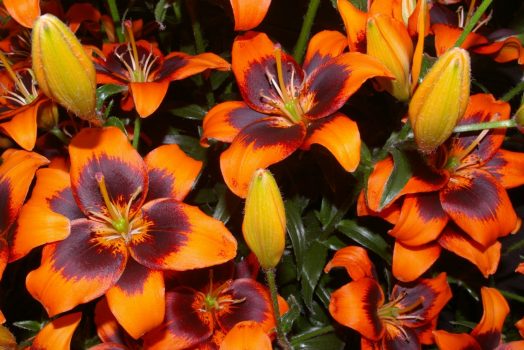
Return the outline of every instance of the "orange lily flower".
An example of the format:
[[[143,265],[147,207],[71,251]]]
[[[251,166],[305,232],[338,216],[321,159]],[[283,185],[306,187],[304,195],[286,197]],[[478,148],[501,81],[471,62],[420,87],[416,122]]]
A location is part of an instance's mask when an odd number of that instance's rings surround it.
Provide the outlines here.
[[[27,289],[46,309],[50,317],[105,294],[112,312],[127,332],[136,339],[162,322],[165,308],[163,270],[185,270],[205,267],[229,261],[236,253],[236,240],[220,221],[210,218],[197,208],[180,202],[190,190],[203,164],[187,156],[175,145],[166,145],[153,150],[143,159],[129,143],[126,136],[116,127],[104,128],[85,128],[71,140],[69,151],[71,163],[70,174],[60,169],[50,168],[39,171],[31,198],[22,210],[14,236],[11,251],[11,260],[20,258],[39,245],[45,244],[40,267],[28,274],[26,281]]]
[[[346,45],[344,38],[339,32],[323,31],[314,36],[310,42],[303,67],[299,66],[292,57],[282,52],[280,45],[273,43],[264,33],[250,32],[235,39],[232,52],[232,68],[244,101],[233,101],[221,103],[209,111],[204,120],[201,144],[207,147],[209,138],[232,144],[220,157],[221,170],[227,185],[238,196],[246,198],[249,183],[256,169],[265,168],[286,158],[299,148],[307,150],[314,144],[320,144],[331,152],[346,171],[354,171],[360,162],[360,138],[356,123],[341,113],[336,112],[346,101],[366,80],[376,76],[391,77],[385,68],[377,59],[358,53],[342,53]]]
[[[456,334],[441,330],[434,331],[435,342],[440,350],[515,350],[524,349],[524,340],[507,343],[502,343],[501,333],[504,321],[509,312],[509,306],[500,292],[494,288],[482,287],[481,291],[483,308],[484,312],[482,318],[475,328],[468,334]]]
[[[78,326],[81,320],[82,314],[79,312],[65,315],[55,319],[42,328],[35,338],[30,348],[28,349],[55,350],[69,350],[71,347],[71,341],[74,332]]]
[[[3,3],[5,7],[11,16],[19,23],[25,27],[32,29],[33,23],[40,14],[40,0],[4,0]]]
[[[207,69],[230,70],[230,65],[223,58],[211,53],[205,53],[193,56],[180,52],[173,52],[164,57],[156,46],[144,40],[140,40],[135,42],[131,23],[126,21],[125,26],[129,40],[129,43],[117,44],[104,44],[103,49],[104,58],[95,58],[95,65],[97,72],[97,84],[115,84],[128,86],[130,94],[122,107],[128,111],[134,107],[141,118],[148,117],[157,110],[165,96],[170,82],[174,80],[179,80],[202,72]]]
[[[250,327],[254,336],[260,337],[260,331],[270,336],[276,326],[269,291],[266,287],[249,276],[239,275],[239,270],[235,272],[233,263],[228,263],[213,268],[174,274],[176,286],[166,293],[166,318],[162,325],[148,333],[144,337],[144,347],[151,350],[172,349],[218,349],[221,345],[224,338],[238,323],[246,321],[254,321],[258,322],[258,327]],[[286,312],[288,307],[284,299],[279,297],[279,308],[282,314]],[[239,341],[234,333],[231,341]]]
[[[394,200],[403,197],[389,212],[383,212],[395,226],[389,233],[396,238],[393,256],[393,272],[395,277],[403,281],[415,280],[430,267],[440,255],[441,247],[449,250],[475,264],[486,277],[496,271],[500,255],[500,244],[497,239],[514,231],[520,224],[505,189],[524,184],[524,154],[500,149],[505,130],[486,130],[479,134],[465,133],[450,138],[429,160],[429,166],[419,159],[413,163],[414,174]],[[507,103],[495,100],[492,95],[478,94],[471,97],[464,117],[458,124],[462,125],[509,118],[510,108]],[[387,158],[377,163],[369,179],[365,199],[362,195],[359,204],[359,214],[374,214],[381,215],[379,205],[385,184],[393,169],[392,158]],[[417,258],[417,264],[410,263]],[[398,211],[395,216],[390,211]]]
[[[230,2],[233,12],[235,24],[234,31],[245,31],[253,29],[261,23],[265,16],[271,3],[271,0],[230,0]]]
[[[447,302],[452,298],[451,290],[447,282],[445,273],[441,273],[437,277],[430,279],[421,279],[416,283],[404,285],[400,284],[395,285],[387,303],[382,289],[376,279],[374,267],[363,247],[349,246],[338,250],[325,268],[325,272],[329,272],[333,267],[343,267],[353,280],[332,293],[329,308],[330,314],[340,323],[355,330],[361,334],[361,348],[365,350],[392,349],[419,349],[422,344],[433,344],[431,332],[435,328],[438,315]]]

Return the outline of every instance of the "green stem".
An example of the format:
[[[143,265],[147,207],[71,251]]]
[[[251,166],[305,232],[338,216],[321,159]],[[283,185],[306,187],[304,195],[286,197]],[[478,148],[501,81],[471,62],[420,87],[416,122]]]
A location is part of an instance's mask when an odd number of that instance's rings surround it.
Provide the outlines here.
[[[65,144],[69,144],[70,139],[66,136],[62,130],[55,126],[51,129],[48,131],[52,134]]]
[[[298,346],[300,343],[308,340],[334,331],[334,327],[330,325],[328,326],[327,326],[303,333],[296,336],[291,339],[291,344],[294,346]]]
[[[139,145],[140,136],[141,128],[141,123],[142,119],[140,116],[136,116],[134,124],[133,139],[133,140],[132,144],[135,149],[138,149]]]
[[[116,0],[107,0],[107,1],[112,19],[115,27],[115,30],[118,40],[120,43],[125,42],[125,38],[121,30],[120,29],[121,27],[120,18],[117,5],[116,4]]]
[[[453,129],[453,133],[459,133],[463,132],[476,131],[488,129],[509,128],[516,127],[517,125],[514,119],[509,119],[507,120],[495,121],[487,122],[472,124],[461,125],[457,126]]]
[[[320,4],[320,0],[310,0],[308,7],[301,29],[294,51],[293,56],[297,62],[301,63],[306,49],[306,45],[310,35],[312,26],[318,10]]]
[[[291,350],[291,346],[283,330],[278,302],[278,297],[276,281],[275,270],[274,268],[268,268],[264,270],[270,292],[271,299],[273,307],[273,312],[276,324],[277,336],[278,342],[280,346],[283,350]]]
[[[520,295],[510,292],[502,290],[499,289],[499,292],[504,296],[510,299],[512,299],[522,303],[524,303],[524,297]]]
[[[471,18],[467,23],[462,33],[456,42],[454,46],[456,47],[460,47],[464,42],[469,34],[470,33],[471,33],[475,26],[492,2],[494,0],[483,0]]]
[[[505,94],[501,97],[501,100],[506,102],[509,101],[518,94],[524,90],[524,81],[521,82],[511,89]]]
[[[175,17],[175,22],[178,23],[176,24],[181,23],[183,17],[182,16],[181,6],[180,1],[174,1],[172,5],[174,11]]]

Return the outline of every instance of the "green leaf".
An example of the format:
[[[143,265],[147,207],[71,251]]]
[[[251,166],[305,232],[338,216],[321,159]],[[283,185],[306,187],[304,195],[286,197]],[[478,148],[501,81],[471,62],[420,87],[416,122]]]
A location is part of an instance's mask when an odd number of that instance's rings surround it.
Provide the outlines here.
[[[331,350],[344,349],[345,343],[334,333],[328,333],[319,336],[302,341],[298,342],[293,342],[293,349],[316,350],[324,350],[328,349]]]
[[[296,299],[294,295],[290,295],[287,300],[288,306],[289,304],[289,309],[283,316],[281,320],[283,329],[284,329],[284,333],[288,333],[291,329],[294,323],[298,318],[300,315],[301,309],[300,305]]]
[[[392,173],[386,182],[383,194],[379,204],[379,210],[381,210],[389,204],[393,200],[404,187],[412,175],[412,171],[411,164],[407,155],[402,151],[398,149],[394,148],[390,151],[393,158],[394,166]]]
[[[175,144],[179,145],[182,150],[190,156],[195,159],[200,160],[204,160],[206,155],[206,149],[201,146],[198,138],[193,137],[186,135],[181,134],[180,131],[174,128],[170,128],[169,132],[164,138],[162,142],[165,144]]]
[[[316,240],[312,241],[305,253],[304,256],[303,266],[301,276],[302,294],[304,302],[309,309],[311,309],[315,287],[316,287],[325,265],[328,249],[325,245]]]
[[[110,97],[116,94],[123,93],[121,92],[127,91],[127,86],[118,85],[114,84],[106,84],[97,88],[96,93],[96,109],[97,111],[101,111],[105,101]]]
[[[13,322],[13,325],[19,328],[31,331],[36,333],[40,331],[43,327],[44,323],[39,322],[32,320],[24,320],[26,321],[21,321]]]
[[[207,110],[201,106],[194,104],[184,106],[180,107],[169,110],[169,113],[182,118],[194,120],[202,120],[206,114]]]
[[[287,232],[290,238],[293,248],[293,250],[297,267],[297,273],[300,277],[300,272],[303,267],[303,262],[307,244],[306,232],[301,216],[301,211],[295,201],[288,200],[285,204],[286,217],[287,223]]]
[[[383,259],[390,265],[392,257],[391,258],[390,248],[386,241],[378,234],[372,232],[366,228],[362,227],[358,225],[353,221],[349,220],[344,220],[337,225],[337,229],[348,237],[361,245],[366,248],[374,252]]]
[[[225,224],[229,221],[230,218],[233,213],[238,212],[241,202],[240,198],[234,195],[231,191],[227,190],[226,186],[222,184],[217,184],[218,201],[214,210],[213,215],[214,218],[221,221]]]
[[[154,12],[155,19],[158,24],[159,24],[160,28],[160,30],[164,30],[166,28],[165,27],[163,23],[165,19],[167,10],[170,6],[167,2],[166,0],[159,0],[155,7]]]
[[[126,135],[127,135],[127,130],[126,132],[125,124],[119,118],[112,116],[108,118],[104,124],[104,126],[114,126],[118,128]]]
[[[320,211],[315,211],[315,214],[318,220],[320,221],[321,225],[325,227],[336,215],[337,213],[337,209],[329,200],[324,197],[322,199]]]

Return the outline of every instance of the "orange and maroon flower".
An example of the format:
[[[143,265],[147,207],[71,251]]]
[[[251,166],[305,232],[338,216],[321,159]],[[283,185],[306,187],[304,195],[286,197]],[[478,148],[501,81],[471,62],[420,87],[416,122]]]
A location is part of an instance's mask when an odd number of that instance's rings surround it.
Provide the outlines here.
[[[451,290],[447,282],[445,273],[441,273],[436,278],[419,280],[415,283],[395,285],[387,303],[382,288],[377,281],[373,265],[364,249],[356,246],[349,246],[339,250],[325,268],[325,272],[329,272],[333,267],[344,267],[353,281],[332,292],[329,310],[332,316],[340,323],[357,331],[362,335],[361,344],[361,349],[419,349],[422,344],[433,344],[431,331],[435,329],[437,316],[451,297]]]
[[[163,324],[144,336],[144,347],[151,350],[160,349],[218,349],[225,335],[239,323],[245,321],[256,321],[264,332],[269,335],[274,331],[275,323],[271,301],[268,289],[257,281],[247,276],[240,276],[234,271],[233,263],[221,265],[211,269],[180,273],[175,276],[177,283],[175,287],[166,293],[166,318]],[[279,297],[279,304],[281,313],[287,312],[287,303]],[[254,335],[258,335],[258,329],[254,327]]]
[[[459,334],[450,333],[443,330],[437,330],[433,332],[437,346],[442,350],[516,350],[524,348],[524,340],[502,343],[502,330],[504,322],[510,310],[508,304],[500,292],[494,288],[482,287],[481,291],[483,308],[484,312],[482,318],[475,328],[468,334],[463,333]]]
[[[134,107],[142,118],[148,117],[157,110],[165,96],[170,82],[175,80],[179,80],[202,72],[207,69],[230,70],[230,65],[223,58],[211,53],[205,53],[193,56],[180,52],[172,52],[165,57],[155,45],[144,40],[135,41],[130,21],[126,21],[125,26],[129,39],[129,43],[117,44],[104,44],[103,49],[104,58],[95,59],[97,74],[97,84],[115,84],[128,86],[130,95],[123,101],[123,109],[130,110]]]
[[[165,307],[163,270],[186,270],[210,266],[230,260],[236,254],[236,240],[220,221],[210,218],[197,208],[181,202],[191,188],[203,164],[190,158],[175,145],[162,146],[154,150],[143,159],[132,147],[125,136],[118,128],[84,129],[73,138],[69,147],[71,163],[70,173],[54,168],[42,169],[37,175],[37,181],[31,198],[22,210],[13,240],[11,260],[19,259],[38,245],[44,244],[41,266],[27,275],[26,283],[28,291],[44,305],[50,317],[105,294],[112,312],[127,332],[136,338],[163,321]]]
[[[342,53],[346,45],[344,37],[339,32],[325,31],[316,35],[310,42],[305,62],[302,68],[288,55],[282,52],[280,45],[273,43],[264,33],[250,32],[235,39],[232,52],[232,67],[244,102],[234,101],[221,103],[208,112],[204,120],[201,143],[207,146],[210,139],[233,143],[221,156],[220,162],[222,173],[229,188],[240,197],[246,197],[249,182],[256,169],[265,168],[286,158],[299,148],[307,150],[314,144],[323,145],[333,154],[346,171],[354,171],[359,163],[360,138],[356,123],[337,111],[346,101],[367,79],[377,76],[389,77],[387,70],[377,59],[358,53]]]
[[[505,190],[524,184],[524,154],[499,149],[506,133],[501,129],[483,131],[479,134],[470,132],[456,135],[448,140],[429,160],[429,166],[418,157],[413,161],[414,175],[395,199],[402,197],[401,207],[396,207],[399,212],[397,217],[389,212],[384,212],[395,225],[389,233],[396,238],[393,259],[393,274],[401,281],[415,280],[439,258],[441,246],[474,263],[486,277],[496,271],[500,255],[500,244],[497,239],[516,230],[520,222]],[[458,125],[509,119],[510,108],[507,103],[495,100],[491,95],[479,94],[471,97],[465,115]],[[365,203],[361,197],[359,212],[365,214],[381,212],[379,205],[385,184],[393,170],[393,163],[390,157],[377,163],[369,179]],[[417,259],[418,264],[412,264],[413,259]]]

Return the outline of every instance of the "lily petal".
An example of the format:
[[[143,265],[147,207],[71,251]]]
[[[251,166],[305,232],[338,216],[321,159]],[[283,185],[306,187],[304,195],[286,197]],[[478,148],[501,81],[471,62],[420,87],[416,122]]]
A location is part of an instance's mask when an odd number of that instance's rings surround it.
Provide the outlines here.
[[[357,167],[360,161],[360,148],[361,144],[360,135],[357,124],[353,121],[341,113],[337,113],[332,116],[315,121],[310,124],[308,128],[308,135],[300,148],[308,150],[312,144],[319,144],[325,147],[331,152],[346,171],[353,172]]]
[[[193,56],[180,52],[173,52],[166,56],[163,64],[156,77],[157,82],[166,80],[171,81],[184,79],[202,72],[209,69],[213,69],[223,71],[228,71],[231,69],[231,65],[225,60],[216,54],[210,53],[204,53]]]
[[[457,173],[440,193],[440,200],[443,208],[456,224],[478,243],[485,246],[490,246],[500,237],[508,234],[514,230],[517,225],[518,219],[506,191],[497,181],[494,177],[485,171],[473,168]],[[473,207],[470,203],[476,203]]]
[[[0,238],[0,281],[2,278],[3,274],[8,262],[9,256],[9,250],[8,243],[4,238]],[[3,316],[0,311],[0,322]],[[3,323],[1,321],[0,324]]]
[[[56,319],[47,324],[36,336],[31,346],[31,349],[52,350],[69,350],[72,337],[74,332],[81,320],[82,314],[79,312],[66,315]]]
[[[19,23],[25,27],[32,28],[34,22],[36,18],[40,16],[40,0],[4,0],[3,3],[6,9],[13,18]]]
[[[63,170],[47,168],[48,169],[40,169],[37,173],[37,180],[30,199],[21,209],[11,244],[10,261],[14,261],[26,255],[34,248],[41,245],[62,240],[66,238],[70,232],[70,221],[85,217],[79,209],[75,202],[71,191],[69,174]]]
[[[476,48],[473,50],[475,53],[492,56],[496,62],[503,63],[512,61],[517,60],[520,65],[524,64],[524,49],[519,39],[515,36],[511,36],[502,41],[493,42],[493,43]]]
[[[164,319],[165,307],[164,293],[165,291],[163,273],[160,271],[151,270],[139,264],[130,258],[122,275],[116,284],[107,291],[106,295],[109,307],[118,322],[133,338],[138,339],[145,333],[160,325]]]
[[[332,58],[339,56],[346,48],[348,46],[346,37],[337,31],[324,30],[316,34],[310,39],[304,61],[303,67],[306,73],[308,74],[315,70],[315,69],[328,61]]]
[[[91,212],[103,212],[106,208],[97,179],[100,174],[104,179],[109,197],[113,199],[120,199],[121,204],[127,204],[139,190],[141,192],[131,206],[131,211],[136,211],[141,205],[146,196],[148,187],[147,168],[142,158],[129,142],[126,136],[117,127],[109,127],[105,128],[84,128],[73,138],[69,147],[71,162],[71,182],[73,193],[79,206],[87,216]]]
[[[174,350],[191,348],[211,337],[214,328],[213,319],[207,312],[200,312],[194,308],[203,304],[202,296],[198,294],[195,290],[185,287],[178,287],[174,291],[166,293],[166,318],[161,326],[148,333],[144,337],[144,348],[154,350],[172,349]]]
[[[95,322],[98,337],[102,340],[103,343],[108,343],[125,344],[126,336],[129,337],[122,328],[109,308],[107,298],[103,298],[95,305],[94,318],[94,324]]]
[[[158,109],[164,98],[167,92],[169,84],[169,81],[163,81],[159,82],[133,82],[129,84],[136,110],[141,118],[145,118],[151,115]]]
[[[124,269],[127,257],[127,250],[124,244],[118,244],[114,242],[108,243],[100,239],[93,239],[92,234],[96,228],[87,220],[80,219],[75,221],[71,228],[71,233],[65,240],[47,245],[43,250],[41,266],[28,274],[26,281],[27,288],[33,297],[42,303],[50,316],[69,310],[80,304],[90,301],[104,294],[120,277]]]
[[[450,251],[474,264],[486,278],[496,272],[500,258],[501,246],[501,242],[496,242],[490,246],[484,247],[475,241],[473,240],[459,229],[451,225],[445,229],[443,233],[439,238],[439,244],[445,249]]]
[[[208,139],[214,139],[219,141],[231,143],[242,129],[252,123],[268,117],[267,115],[258,112],[252,109],[246,104],[244,102],[236,101],[228,101],[214,106],[206,115],[203,121],[203,132],[200,143],[205,147],[209,146]]]
[[[324,269],[324,273],[328,273],[333,267],[341,267],[345,268],[349,276],[355,281],[359,280],[366,277],[376,279],[376,272],[373,264],[369,258],[366,250],[358,246],[347,246],[336,251],[335,255],[333,257],[328,263]]]
[[[513,152],[504,150],[500,150],[485,164],[484,168],[491,173],[504,188],[513,188],[524,184],[524,154],[520,152]]]
[[[413,281],[419,277],[430,268],[440,255],[441,249],[440,245],[435,242],[416,247],[405,246],[398,242],[395,242],[392,267],[393,275],[400,281],[405,282],[409,282]],[[418,263],[413,264],[413,260]]]
[[[350,51],[357,52],[366,52],[366,26],[368,15],[364,12],[361,11],[354,6],[350,0],[337,0],[337,7],[344,23],[346,30]]]
[[[384,298],[383,291],[375,280],[370,278],[363,278],[356,281],[350,282],[332,293],[329,308],[330,313],[336,321],[355,330],[367,338],[374,341],[381,339],[385,332],[384,326],[377,313],[379,308],[384,302]]]
[[[306,91],[309,99],[313,100],[311,109],[306,113],[306,117],[310,119],[316,119],[325,117],[340,109],[350,96],[356,92],[364,82],[371,78],[376,77],[394,78],[387,68],[376,58],[363,54],[355,52],[351,52],[343,54],[332,59],[320,66],[307,77],[303,91]]]
[[[409,328],[405,328],[401,331],[397,326],[386,323],[385,325],[386,329],[386,333],[381,342],[381,349],[392,349],[413,350],[417,350],[421,349],[421,347],[417,334],[413,329]]]
[[[440,350],[482,350],[482,349],[475,339],[471,335],[467,334],[456,334],[450,333],[442,330],[438,330],[433,332],[435,339],[437,345]]]
[[[471,334],[484,348],[493,349],[499,345],[501,341],[501,333],[504,322],[510,310],[507,302],[501,293],[496,288],[482,287],[481,290],[482,303],[484,312],[482,318],[475,328],[472,330]]]
[[[265,16],[271,3],[271,0],[230,0],[230,2],[233,12],[235,24],[234,31],[246,31],[251,29],[257,26],[261,23]]]
[[[46,158],[36,153],[19,150],[7,151],[2,154],[2,162],[0,166],[0,204],[0,233],[6,231],[15,221],[24,202],[35,173],[39,167],[49,163]]]
[[[305,137],[306,131],[304,124],[291,124],[287,119],[280,117],[269,117],[253,123],[244,128],[237,136],[230,147],[221,155],[220,162],[221,170],[225,181],[231,191],[240,197],[245,198],[247,194],[248,187],[254,172],[258,169],[265,168],[286,158],[296,150],[302,143]]]
[[[437,56],[441,56],[446,51],[454,46],[457,40],[464,30],[457,28],[444,24],[434,24],[431,28],[435,36],[435,47]],[[483,36],[477,33],[471,32],[466,38],[466,40],[459,46],[462,48],[467,49],[471,47],[488,43],[488,40]]]
[[[159,199],[147,203],[142,209],[145,221],[151,223],[144,235],[136,235],[129,244],[129,250],[134,259],[143,265],[156,270],[172,269],[177,271],[206,267],[223,263],[235,257],[237,244],[235,239],[222,222],[208,216],[197,208],[177,201],[173,199]]]
[[[254,321],[243,321],[238,323],[227,333],[220,346],[219,350],[272,350],[271,340],[260,324]]]
[[[9,122],[0,123],[0,128],[19,145],[27,151],[31,151],[35,145],[37,133],[37,118],[38,110],[41,104],[47,100],[43,99],[17,113]]]
[[[144,159],[148,168],[149,188],[146,202],[154,199],[163,198],[173,198],[181,201],[185,198],[194,185],[199,175],[203,165],[202,161],[195,160],[184,153],[177,144],[159,146],[149,153]]]
[[[443,210],[439,200],[437,191],[436,192],[422,193],[414,195],[406,195],[402,207],[399,219],[394,228],[388,232],[404,245],[413,246],[419,246],[434,241],[440,234],[448,222],[448,216]]]

